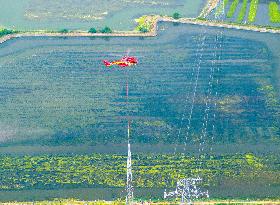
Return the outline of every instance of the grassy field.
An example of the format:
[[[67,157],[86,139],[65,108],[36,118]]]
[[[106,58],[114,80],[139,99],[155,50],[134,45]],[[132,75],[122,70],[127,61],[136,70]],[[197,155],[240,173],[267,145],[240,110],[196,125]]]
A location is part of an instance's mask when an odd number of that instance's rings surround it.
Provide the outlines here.
[[[46,188],[93,187],[99,186],[106,187],[124,187],[126,176],[126,155],[115,155],[93,154],[91,155],[57,156],[26,156],[22,157],[0,156],[0,162],[2,165],[0,178],[1,182],[0,190],[21,190],[35,188]],[[159,188],[174,187],[177,180],[186,176],[190,177],[199,175],[205,179],[202,186],[206,187],[219,184],[219,179],[224,178],[234,179],[236,181],[248,181],[260,179],[268,183],[279,185],[280,174],[279,159],[275,156],[258,157],[250,153],[242,155],[232,155],[210,156],[205,155],[198,158],[193,156],[175,155],[153,155],[139,154],[133,156],[134,183],[135,187],[150,188]]]

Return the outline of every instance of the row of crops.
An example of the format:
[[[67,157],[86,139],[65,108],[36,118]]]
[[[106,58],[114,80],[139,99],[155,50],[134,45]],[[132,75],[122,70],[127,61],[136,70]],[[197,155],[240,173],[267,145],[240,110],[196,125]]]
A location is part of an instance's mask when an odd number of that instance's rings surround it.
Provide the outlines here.
[[[224,5],[225,11],[225,20],[226,20],[237,23],[255,23],[258,15],[258,12],[266,12],[265,17],[262,13],[262,18],[268,18],[270,23],[280,23],[280,18],[279,1],[273,0],[266,1],[258,0],[220,0],[223,1],[220,5],[216,10],[216,15],[221,13],[223,7]],[[261,10],[260,11],[259,7],[266,8]]]
[[[0,156],[1,169],[0,180],[0,190],[7,190],[40,189],[47,189],[85,187],[124,187],[126,178],[126,155],[116,155],[92,154],[90,155],[56,156],[49,156],[45,155],[39,156],[26,156],[22,157],[10,156]],[[204,155],[199,158],[192,156],[187,156],[179,154],[173,155],[159,155],[139,154],[133,156],[134,187],[162,188],[174,187],[178,179],[186,176],[190,177],[199,174],[204,180],[204,186],[213,186],[218,185],[220,179],[224,179],[249,181],[261,179],[271,184],[280,185],[280,175],[279,158],[274,156],[258,157],[250,153],[244,154],[212,156]]]
[[[278,3],[273,1],[274,2],[270,2],[269,7],[269,14],[271,22],[275,23],[279,23],[280,21],[280,12]]]

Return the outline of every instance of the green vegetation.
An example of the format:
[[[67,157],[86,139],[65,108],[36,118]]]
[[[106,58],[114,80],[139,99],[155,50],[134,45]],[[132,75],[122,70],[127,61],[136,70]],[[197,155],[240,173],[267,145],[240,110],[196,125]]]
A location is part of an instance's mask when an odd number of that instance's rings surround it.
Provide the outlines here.
[[[271,30],[280,31],[280,26],[276,26],[264,25],[258,25],[246,24],[242,24],[235,22],[224,22],[216,20],[212,20],[212,22],[217,23],[223,23],[228,25],[239,26],[246,26],[246,28],[251,29],[267,29]],[[199,17],[200,18],[195,18],[198,20],[203,21],[207,21],[207,19]]]
[[[0,179],[1,181],[0,190],[18,190],[34,188],[55,188],[88,187],[124,187],[126,176],[126,155],[93,154],[91,155],[53,156],[25,156],[21,157],[9,156],[0,156],[1,170]],[[199,158],[192,156],[185,156],[180,154],[174,155],[162,154],[164,155],[139,154],[133,156],[134,184],[135,187],[159,188],[174,187],[178,179],[186,176],[191,177],[198,174],[204,179],[203,186],[218,185],[220,179],[248,180],[259,179],[271,184],[279,184],[280,176],[280,168],[278,164],[278,157],[269,156],[260,158],[250,153],[242,155],[228,155],[212,156],[204,155]]]
[[[269,11],[270,21],[273,23],[280,23],[280,16],[279,7],[277,3],[278,2],[270,2],[269,5]]]
[[[270,83],[263,80],[259,82],[261,85],[261,86],[258,90],[262,92],[266,97],[266,102],[267,106],[271,108],[271,109],[275,109],[280,108],[280,104],[279,104],[277,96],[278,96],[276,90]]]
[[[110,29],[112,28],[110,28],[106,26],[107,27],[102,28],[104,29],[98,30],[95,28],[90,28],[88,32],[91,33],[99,33],[97,32],[104,33],[110,33],[114,32]]]
[[[144,27],[140,27],[139,30],[140,32],[145,33],[150,31],[148,29]]]
[[[143,16],[135,20],[138,24],[138,26],[136,28],[137,31],[144,32],[148,32],[150,30],[151,26],[149,21],[147,21],[147,16]]]
[[[88,32],[91,33],[97,33],[97,30],[94,28],[90,28]]]
[[[0,27],[0,37],[11,34],[16,33],[15,31],[6,29],[1,29]]]
[[[110,29],[107,25],[106,27],[105,27],[99,31],[102,33],[112,33],[111,27]]]
[[[271,110],[273,110],[273,120],[271,124],[270,125],[270,129],[274,136],[270,137],[273,142],[279,142],[280,140],[279,134],[278,134],[280,131],[279,123],[280,125],[280,104],[278,98],[277,90],[274,87],[269,81],[264,79],[261,79],[258,81],[259,85],[258,91],[260,91],[265,97],[265,103],[267,107]]]
[[[231,5],[227,14],[227,18],[232,18],[234,14],[239,3],[239,0],[234,0]]]
[[[202,21],[207,21],[207,19],[203,17],[198,17],[195,19]]]
[[[242,6],[238,16],[237,18],[237,22],[240,23],[244,20],[246,14],[247,8],[248,0],[243,0]]]
[[[257,12],[258,8],[259,0],[251,0],[249,13],[248,17],[248,21],[251,23],[255,22]]]
[[[180,18],[180,14],[176,12],[174,13],[173,13],[172,17],[175,19],[179,19]]]
[[[255,20],[258,8],[259,0],[250,0],[250,7],[249,11],[248,20],[252,24]],[[248,0],[243,0],[241,8],[238,15],[237,20],[238,23],[242,23],[246,15]],[[235,13],[240,1],[238,0],[234,0],[231,5],[227,13],[227,18],[232,18]],[[220,8],[217,9],[216,15],[221,12],[223,6],[221,4]],[[229,1],[228,0],[224,0],[224,5],[228,4]],[[274,8],[272,9],[275,9],[275,5],[273,6]]]
[[[156,17],[152,16],[143,16],[137,19],[134,20],[138,23],[138,24],[135,30],[142,32],[149,32],[152,28],[154,20],[155,22]]]
[[[264,166],[260,159],[252,154],[253,153],[248,153],[250,154],[245,154],[245,158],[247,162],[250,166],[255,168],[258,169],[262,169]]]
[[[58,32],[61,33],[69,33],[69,30],[67,29],[62,29]]]

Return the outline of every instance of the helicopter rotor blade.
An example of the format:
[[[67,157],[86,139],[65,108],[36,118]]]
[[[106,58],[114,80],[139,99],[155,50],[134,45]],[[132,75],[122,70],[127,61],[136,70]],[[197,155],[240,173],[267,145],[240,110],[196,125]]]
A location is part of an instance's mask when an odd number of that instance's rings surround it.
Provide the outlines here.
[[[113,53],[105,54],[108,56],[118,57],[122,57],[124,55],[119,54],[115,53],[117,54]]]
[[[129,49],[128,47],[126,54],[125,55],[121,54],[122,53],[117,51],[115,52],[108,53],[107,52],[106,57],[122,57],[129,56],[131,51],[130,47]],[[136,53],[136,57],[139,58],[143,58],[147,55],[144,54],[145,55],[138,55]],[[141,54],[142,53],[143,54],[142,52],[139,53]]]

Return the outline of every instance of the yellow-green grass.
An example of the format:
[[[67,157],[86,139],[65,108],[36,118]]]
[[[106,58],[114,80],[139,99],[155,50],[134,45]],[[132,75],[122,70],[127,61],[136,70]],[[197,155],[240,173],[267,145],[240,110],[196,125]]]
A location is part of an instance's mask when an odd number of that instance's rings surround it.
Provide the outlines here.
[[[275,1],[269,3],[269,11],[270,21],[273,23],[280,23],[280,19],[279,4],[278,6],[277,2],[273,2]]]
[[[227,18],[232,18],[234,14],[239,3],[239,0],[234,0],[231,5],[227,14]]]
[[[248,21],[251,23],[255,22],[258,8],[259,0],[251,0],[249,13],[248,17]]]
[[[237,18],[237,22],[240,23],[244,20],[246,14],[247,8],[247,6],[248,0],[243,0],[242,6],[238,16]]]
[[[135,20],[138,24],[136,28],[134,29],[141,32],[147,32],[151,31],[152,28],[155,21],[157,17],[158,16],[145,16],[145,15],[137,19],[135,19]]]
[[[51,188],[77,186],[85,186],[124,187],[126,174],[126,155],[107,155],[94,154],[90,155],[60,156],[50,156],[46,155],[40,156],[22,156],[18,157],[12,156],[0,156],[1,172],[2,178],[0,188],[2,190],[18,190],[47,187]],[[173,187],[176,185],[177,179],[186,176],[195,176],[198,174],[205,179],[201,186],[216,185],[219,178],[232,178],[242,180],[246,179],[249,180],[259,178],[272,184],[279,183],[280,171],[273,169],[272,165],[278,162],[274,156],[259,157],[247,152],[245,155],[238,155],[204,156],[197,158],[193,156],[169,155],[135,155],[133,161],[135,177],[133,186],[141,188],[158,188]],[[263,172],[264,170],[271,177],[267,179]],[[201,167],[198,171],[197,167],[201,162]]]

